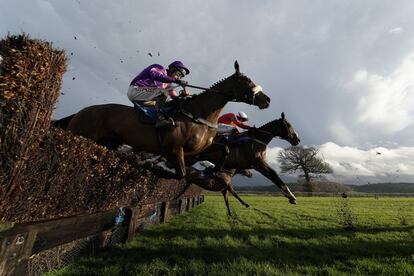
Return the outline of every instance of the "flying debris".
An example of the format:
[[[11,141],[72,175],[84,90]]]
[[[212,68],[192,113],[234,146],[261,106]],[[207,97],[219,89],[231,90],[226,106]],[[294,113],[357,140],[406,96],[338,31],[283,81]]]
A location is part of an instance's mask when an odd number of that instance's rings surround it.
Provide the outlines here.
[[[381,155],[383,153],[379,152],[376,152],[377,155]]]
[[[123,63],[123,61],[124,60],[120,59],[120,62]]]
[[[160,52],[158,51],[157,55],[160,56]]]
[[[77,40],[77,38],[78,37],[74,36],[74,40]]]
[[[73,77],[72,80],[75,80],[75,77]]]
[[[153,57],[152,53],[149,52],[148,55],[151,57]]]

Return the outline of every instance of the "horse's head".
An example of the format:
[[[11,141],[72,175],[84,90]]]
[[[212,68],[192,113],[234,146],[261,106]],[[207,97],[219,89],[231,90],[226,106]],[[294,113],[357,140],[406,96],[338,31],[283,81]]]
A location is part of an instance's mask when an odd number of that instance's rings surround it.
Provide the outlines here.
[[[241,73],[240,74],[239,65],[236,60],[234,65],[236,72],[230,78],[232,81],[229,91],[226,91],[232,101],[240,102],[244,102],[250,104],[258,106],[261,109],[268,108],[270,103],[270,99],[262,90],[261,86],[257,85],[248,77]]]
[[[278,135],[281,139],[283,139],[289,142],[292,146],[297,146],[300,142],[300,140],[298,136],[290,123],[286,120],[284,112],[281,113],[281,118],[275,121],[277,122],[276,126]]]

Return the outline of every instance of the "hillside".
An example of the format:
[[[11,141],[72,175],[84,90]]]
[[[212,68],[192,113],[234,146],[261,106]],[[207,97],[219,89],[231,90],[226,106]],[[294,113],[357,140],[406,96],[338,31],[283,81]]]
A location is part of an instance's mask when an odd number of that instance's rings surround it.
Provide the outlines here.
[[[345,185],[349,187],[354,191],[358,192],[371,193],[414,193],[414,183],[375,183],[377,184],[355,185]]]
[[[332,192],[330,193],[339,192],[344,192],[351,191],[351,188],[345,185],[339,183],[333,182],[325,182],[317,181],[319,182],[314,182],[315,192]],[[259,186],[253,185],[251,186],[237,186],[234,188],[238,191],[246,191],[267,192],[278,192],[279,188],[275,185],[261,185]],[[306,191],[302,183],[286,183],[292,192],[304,192]]]
[[[315,192],[347,192],[351,191],[365,193],[405,193],[414,194],[414,183],[382,183],[362,185],[352,185],[348,184],[346,185],[334,182],[316,182],[315,187]],[[270,183],[270,185],[251,185],[235,186],[236,191],[272,192],[270,193],[280,192],[277,186]],[[295,183],[286,183],[292,192],[304,192],[305,190],[302,183],[293,182]]]

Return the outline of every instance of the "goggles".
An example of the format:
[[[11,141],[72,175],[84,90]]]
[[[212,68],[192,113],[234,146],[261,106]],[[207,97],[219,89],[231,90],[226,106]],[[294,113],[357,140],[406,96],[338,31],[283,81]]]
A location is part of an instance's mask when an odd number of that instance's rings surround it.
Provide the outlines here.
[[[176,66],[173,70],[173,73],[179,74],[177,75],[181,78],[182,78],[186,75],[186,71],[185,70],[181,68],[176,68]]]

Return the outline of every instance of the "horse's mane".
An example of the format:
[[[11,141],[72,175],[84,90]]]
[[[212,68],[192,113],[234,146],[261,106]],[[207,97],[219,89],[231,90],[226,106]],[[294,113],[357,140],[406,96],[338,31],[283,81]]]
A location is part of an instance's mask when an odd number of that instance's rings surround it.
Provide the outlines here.
[[[211,89],[214,90],[214,88],[218,85],[222,83],[229,78],[230,78],[230,76],[225,78],[224,78],[216,82],[207,89]],[[190,99],[194,99],[200,96],[200,95],[211,91],[205,90],[204,89],[201,93],[197,94],[193,94]]]
[[[212,89],[216,86],[220,84],[229,78],[230,77],[225,77],[227,78],[224,78],[216,82],[212,85],[208,88],[211,89]]]
[[[264,129],[270,127],[268,126],[273,126],[274,123],[280,119],[275,119],[259,127],[259,129]]]

